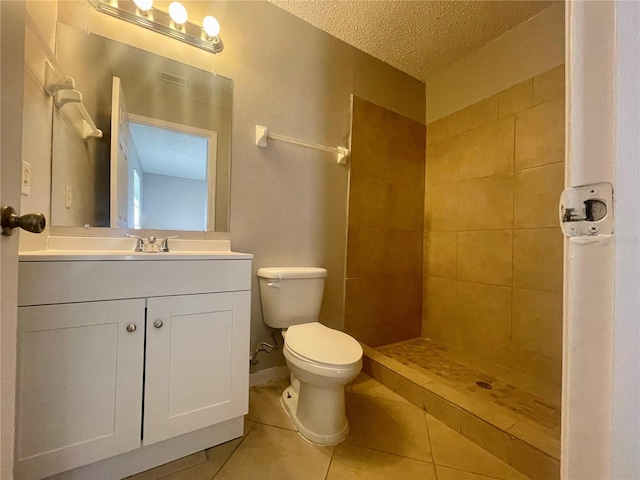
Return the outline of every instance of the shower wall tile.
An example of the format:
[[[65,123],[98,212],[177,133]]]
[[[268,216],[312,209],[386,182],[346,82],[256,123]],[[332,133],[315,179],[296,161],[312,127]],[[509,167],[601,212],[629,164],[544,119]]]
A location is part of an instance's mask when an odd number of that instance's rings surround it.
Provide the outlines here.
[[[385,288],[384,296],[386,297],[385,306],[387,319],[384,324],[393,324],[410,322],[419,325],[421,324],[422,304],[422,277],[418,276],[413,276],[409,277],[396,277],[384,280]]]
[[[499,119],[499,108],[498,95],[493,96],[467,107],[470,111],[470,128],[472,129],[490,123]]]
[[[424,230],[424,273],[422,333],[442,345],[473,354],[477,361],[502,366],[508,380],[542,391],[549,398],[559,399],[562,308],[563,240],[557,225],[557,203],[564,184],[564,66],[559,66],[428,125]]]
[[[489,338],[508,342],[511,338],[511,287],[456,281],[456,321],[464,326],[464,337]]]
[[[426,189],[425,206],[425,213],[424,228],[428,231],[455,231],[457,228],[458,206],[458,184],[433,185]]]
[[[509,377],[502,379],[509,383],[516,380],[522,380],[524,377],[524,364],[523,351],[521,348],[514,346],[510,340],[502,340],[479,335],[465,335],[464,340],[464,354],[471,355],[480,362],[487,362],[493,365],[495,370],[495,365],[501,366],[509,370]]]
[[[443,140],[449,137],[448,122],[447,117],[430,123],[427,127],[427,145]]]
[[[458,186],[458,218],[457,225],[459,230],[509,229],[513,227],[513,172],[479,179],[460,182]]]
[[[420,336],[420,324],[416,325],[414,321],[404,323],[385,325],[370,327],[363,327],[347,332],[363,343],[371,347],[375,347],[391,343],[395,343],[404,340]]]
[[[424,288],[423,313],[425,312],[424,318],[428,320],[423,327],[423,335],[429,336],[439,343],[448,347],[459,348],[462,344],[462,327],[456,319],[456,280],[429,276],[425,277]]]
[[[386,224],[390,182],[385,180],[362,175],[355,175],[351,175],[349,201],[349,225],[385,228]]]
[[[521,169],[564,161],[564,137],[565,133],[564,124],[564,98],[558,99],[539,105],[529,110],[516,115],[515,169]]]
[[[551,385],[557,385],[561,383],[562,379],[562,360],[539,353],[526,350],[524,352],[524,364],[525,374]],[[560,392],[558,391],[556,399],[559,404],[560,398]]]
[[[460,134],[459,147],[459,180],[465,180],[491,176],[513,171],[514,145],[514,117],[509,117]]]
[[[513,237],[512,230],[490,230],[486,231],[457,232],[457,278],[460,280],[480,283],[511,286],[512,282],[512,263]]]
[[[414,144],[423,147],[426,145],[426,125],[422,123],[401,115],[393,111],[387,109],[383,109],[383,123],[382,127],[393,137],[401,137],[405,142]]]
[[[382,325],[387,321],[388,304],[385,283],[379,278],[367,278],[363,279],[346,279],[345,300],[345,331],[348,333],[367,327],[374,327]]]
[[[562,293],[563,277],[562,273],[563,257],[563,245],[564,239],[559,227],[554,228],[534,229],[514,229],[513,272],[513,283],[515,287]]]
[[[553,227],[558,225],[558,216],[557,209],[560,196],[564,188],[564,162],[553,164],[516,171],[515,176],[514,207],[514,228],[532,228]]]
[[[534,105],[533,92],[533,79],[528,79],[498,94],[499,104],[499,114],[500,118],[504,118],[513,114],[519,112],[529,109]]]
[[[403,340],[420,335],[422,321],[423,273],[424,204],[426,126],[357,97],[353,97],[352,156],[349,163],[350,175],[349,209],[347,243],[345,305],[345,330],[359,340],[372,346]]]
[[[412,232],[396,230],[385,230],[385,239],[384,274],[387,277],[400,276],[422,276],[422,257],[423,237],[422,232]]]
[[[391,183],[389,192],[386,227],[391,229],[412,231],[423,233],[424,211],[424,207],[423,203],[424,195],[424,187],[417,187],[395,183]]]
[[[565,69],[563,64],[557,67],[533,78],[533,92],[535,106],[558,98],[564,98],[565,88]]]
[[[390,169],[390,160],[387,154],[389,141],[386,137],[374,131],[362,128],[358,129],[354,123],[354,131],[352,138],[351,156],[349,160],[351,175],[362,175],[381,179],[385,179],[387,173]]]
[[[349,226],[348,233],[347,256],[349,260],[347,264],[347,278],[364,278],[379,277],[383,275],[383,270],[385,251],[385,229],[381,228],[353,226]]]
[[[445,140],[432,144],[427,147],[427,158],[426,162],[427,166],[426,182],[427,186],[439,185],[458,182],[459,137],[455,136]]]
[[[561,293],[547,292],[526,289],[514,288],[513,295],[513,340],[514,344],[524,349],[541,353],[553,358],[562,359],[562,309],[563,301]]]
[[[465,108],[450,114],[447,118],[447,128],[449,136],[453,136],[469,130],[472,128],[471,117],[471,108]]]
[[[427,232],[425,238],[423,254],[425,260],[424,271],[426,275],[452,278],[456,278],[457,240],[457,232]]]
[[[384,176],[393,182],[401,184],[410,185],[424,190],[425,174],[425,146],[414,143],[406,137],[397,135],[389,137],[389,143],[387,147],[388,167],[389,169]]]

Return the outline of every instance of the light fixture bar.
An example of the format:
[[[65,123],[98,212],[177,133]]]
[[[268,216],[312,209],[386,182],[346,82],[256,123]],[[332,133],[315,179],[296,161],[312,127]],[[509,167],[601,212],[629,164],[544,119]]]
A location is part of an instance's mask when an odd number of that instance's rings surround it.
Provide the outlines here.
[[[171,18],[168,13],[153,7],[152,11],[152,15],[144,16],[138,13],[135,3],[131,0],[87,0],[92,5],[99,11],[138,25],[205,50],[215,54],[223,51],[223,43],[218,35],[209,39],[203,32],[202,27],[187,21],[182,25],[182,31],[173,27]]]

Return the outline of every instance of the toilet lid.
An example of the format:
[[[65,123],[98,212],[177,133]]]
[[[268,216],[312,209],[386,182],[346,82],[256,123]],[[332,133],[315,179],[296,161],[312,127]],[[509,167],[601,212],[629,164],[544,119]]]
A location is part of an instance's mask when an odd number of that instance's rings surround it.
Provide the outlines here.
[[[292,326],[287,329],[285,340],[285,345],[294,353],[313,362],[329,365],[350,365],[357,362],[361,359],[363,351],[359,343],[352,337],[345,333],[327,327],[318,322],[313,322]]]

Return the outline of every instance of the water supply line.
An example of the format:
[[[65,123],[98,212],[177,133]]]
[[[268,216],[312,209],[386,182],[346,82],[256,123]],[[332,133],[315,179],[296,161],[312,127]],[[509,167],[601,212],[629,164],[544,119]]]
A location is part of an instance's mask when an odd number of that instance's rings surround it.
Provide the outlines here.
[[[250,358],[250,365],[257,365],[260,361],[256,358],[260,352],[264,352],[269,353],[274,349],[279,349],[279,345],[277,339],[277,332],[273,329],[271,329],[274,343],[273,345],[266,342],[260,342],[257,346],[253,354]]]

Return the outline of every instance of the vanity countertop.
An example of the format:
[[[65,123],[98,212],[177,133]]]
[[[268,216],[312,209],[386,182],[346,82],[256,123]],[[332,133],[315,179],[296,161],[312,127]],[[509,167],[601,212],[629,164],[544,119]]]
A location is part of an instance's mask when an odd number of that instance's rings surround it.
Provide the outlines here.
[[[23,262],[62,261],[159,261],[194,260],[217,260],[221,259],[230,260],[244,260],[254,258],[251,254],[228,251],[190,251],[168,252],[159,253],[155,252],[144,252],[102,251],[77,251],[55,250],[44,250],[40,251],[19,252],[19,261]]]
[[[135,239],[129,238],[103,237],[72,237],[52,236],[47,239],[47,248],[43,250],[29,251],[23,251],[19,253],[19,261],[24,262],[63,261],[130,261],[223,260],[245,260],[252,259],[254,255],[231,251],[230,240],[205,240],[171,239],[169,243],[170,252],[135,252],[134,247],[136,243]]]

